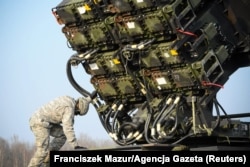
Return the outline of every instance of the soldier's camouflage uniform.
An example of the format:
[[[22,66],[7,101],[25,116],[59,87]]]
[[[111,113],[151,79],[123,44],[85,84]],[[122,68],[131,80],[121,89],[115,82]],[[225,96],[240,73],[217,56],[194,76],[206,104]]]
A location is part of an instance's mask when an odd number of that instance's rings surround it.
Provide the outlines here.
[[[35,136],[36,144],[36,151],[28,166],[29,167],[37,167],[41,166],[44,160],[48,154],[50,150],[58,150],[66,143],[66,138],[73,148],[78,145],[75,135],[73,126],[74,122],[76,100],[68,96],[63,96],[57,98],[43,106],[39,109],[31,116],[30,121],[30,127],[33,132]],[[54,137],[50,144],[50,139],[50,136]]]

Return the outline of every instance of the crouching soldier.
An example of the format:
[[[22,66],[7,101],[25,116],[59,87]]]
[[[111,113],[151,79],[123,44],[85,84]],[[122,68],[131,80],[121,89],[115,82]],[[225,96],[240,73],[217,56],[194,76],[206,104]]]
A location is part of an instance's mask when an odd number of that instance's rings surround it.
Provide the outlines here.
[[[28,167],[40,167],[45,161],[49,161],[49,151],[55,151],[59,150],[64,145],[66,141],[75,149],[87,149],[78,145],[74,130],[74,115],[85,115],[88,111],[89,107],[89,103],[92,101],[90,97],[85,98],[81,97],[77,99],[67,96],[61,96],[51,101],[40,108],[31,116],[30,121],[30,127],[35,137],[36,151],[33,157],[30,161]],[[54,139],[50,142],[50,136]]]

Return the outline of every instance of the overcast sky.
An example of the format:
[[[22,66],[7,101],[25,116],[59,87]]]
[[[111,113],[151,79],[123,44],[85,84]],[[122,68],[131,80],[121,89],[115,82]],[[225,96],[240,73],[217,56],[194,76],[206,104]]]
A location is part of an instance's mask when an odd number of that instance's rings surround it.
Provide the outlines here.
[[[29,119],[31,115],[37,108],[58,96],[65,95],[69,95],[76,98],[81,95],[71,86],[66,75],[66,63],[70,57],[74,52],[67,47],[65,37],[61,30],[62,26],[58,25],[50,10],[62,1],[58,0],[24,0],[20,1],[12,0],[2,0],[0,3],[0,12],[1,10],[0,21],[1,25],[0,30],[1,43],[0,48],[1,55],[0,68],[1,83],[0,81],[0,104],[1,108],[0,125],[0,137],[8,139],[16,135],[22,140],[31,142],[35,141],[33,135],[29,128]],[[233,113],[250,112],[250,68],[242,68],[233,75],[218,95],[218,100],[228,113]],[[96,112],[92,105],[88,114],[83,117],[77,117],[75,121],[75,129],[77,137],[81,133],[89,134],[90,137],[102,139],[109,139],[100,122]],[[89,81],[89,76],[80,68],[76,70],[77,74],[76,78],[85,88],[91,92],[93,88]]]

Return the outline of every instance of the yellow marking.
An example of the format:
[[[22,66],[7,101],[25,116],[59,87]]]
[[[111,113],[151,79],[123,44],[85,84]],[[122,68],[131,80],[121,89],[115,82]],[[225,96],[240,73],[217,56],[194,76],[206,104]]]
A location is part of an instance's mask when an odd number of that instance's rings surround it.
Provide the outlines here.
[[[84,7],[86,11],[90,11],[91,10],[90,6],[87,5],[89,4],[85,4]]]
[[[116,64],[120,64],[121,62],[117,59],[113,59],[113,63]]]
[[[178,56],[178,54],[177,50],[171,49],[170,52],[171,55],[174,56]]]

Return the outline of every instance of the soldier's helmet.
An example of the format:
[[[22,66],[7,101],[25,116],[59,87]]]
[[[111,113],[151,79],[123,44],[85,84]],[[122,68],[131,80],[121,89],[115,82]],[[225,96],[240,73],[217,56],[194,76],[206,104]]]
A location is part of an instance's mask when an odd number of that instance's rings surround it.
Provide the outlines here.
[[[81,97],[77,99],[79,112],[79,115],[83,115],[87,114],[89,107],[89,103],[91,102],[87,99],[83,97]]]

